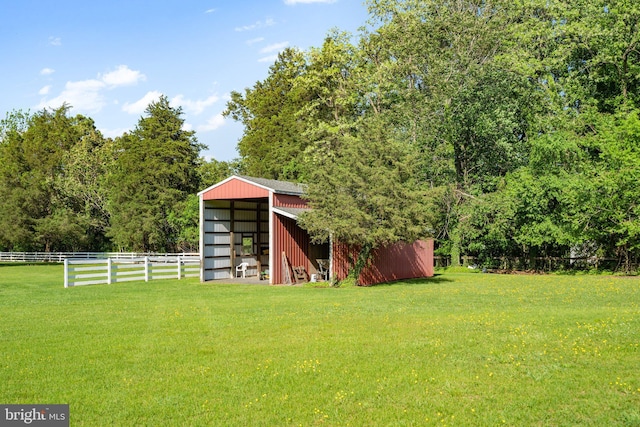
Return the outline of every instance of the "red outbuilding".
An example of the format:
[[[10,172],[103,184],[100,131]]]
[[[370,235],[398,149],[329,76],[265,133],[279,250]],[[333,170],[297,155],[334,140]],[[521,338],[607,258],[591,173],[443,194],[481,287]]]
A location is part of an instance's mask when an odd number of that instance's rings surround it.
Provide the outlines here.
[[[307,232],[297,224],[297,216],[309,208],[304,197],[304,187],[296,183],[243,176],[233,176],[200,192],[200,236],[201,280],[228,279],[234,277],[262,277],[272,284],[293,283],[297,280],[320,280],[334,278],[340,280],[346,277],[348,270],[348,260],[356,251],[346,245],[337,243],[313,244]],[[370,266],[361,273],[360,283],[366,285],[408,278],[429,277],[433,275],[433,240],[424,240],[410,244],[400,243],[376,250],[372,254]]]

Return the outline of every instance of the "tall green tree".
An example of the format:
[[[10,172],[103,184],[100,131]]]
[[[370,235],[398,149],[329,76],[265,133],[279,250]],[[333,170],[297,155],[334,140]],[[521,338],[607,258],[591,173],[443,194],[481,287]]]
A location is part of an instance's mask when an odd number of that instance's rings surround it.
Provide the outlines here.
[[[146,115],[140,119],[134,131],[115,140],[117,157],[108,178],[108,182],[111,188],[109,197],[108,208],[110,215],[110,226],[108,234],[118,248],[139,251],[173,251],[177,249],[177,237],[179,230],[169,221],[169,217],[182,207],[181,205],[189,195],[197,192],[200,186],[197,169],[200,150],[202,146],[198,144],[193,131],[188,131],[183,128],[182,109],[171,107],[165,95],[156,102],[152,102],[145,111]]]
[[[4,127],[2,143],[0,145],[0,187],[4,198],[0,206],[0,240],[6,248],[16,250],[74,250],[86,247],[87,225],[83,217],[58,190],[56,183],[67,170],[67,154],[93,126],[92,122],[87,125],[87,119],[81,116],[72,117],[68,115],[69,105],[65,105],[55,110],[43,110],[27,118],[23,115],[17,115],[18,121],[12,120],[13,125]]]
[[[325,38],[321,48],[311,48],[307,54],[307,66],[303,73],[295,78],[294,85],[298,93],[306,94],[306,100],[296,115],[304,124],[307,132],[312,139],[317,138],[313,133],[321,123],[332,123],[336,124],[353,121],[359,110],[358,106],[359,94],[355,79],[359,62],[359,53],[350,41],[351,37],[349,33],[333,30]]]
[[[12,111],[0,123],[1,127],[0,138],[0,190],[3,195],[0,205],[0,246],[4,250],[12,250],[29,249],[33,240],[31,224],[27,224],[28,216],[21,208],[24,190],[19,189],[17,185],[19,181],[18,176],[25,168],[25,162],[23,154],[24,134],[28,128],[31,120],[30,114],[19,111]]]
[[[243,169],[241,160],[237,159],[230,161],[219,161],[215,159],[208,161],[201,159],[198,168],[199,180],[203,189],[215,184],[235,174],[243,174],[245,173]]]
[[[370,88],[366,98],[376,100],[376,110],[387,109],[388,126],[396,130],[399,139],[417,145],[423,153],[419,159],[422,181],[431,188],[446,187],[433,192],[444,199],[433,202],[441,207],[436,236],[454,243],[460,210],[470,197],[492,189],[502,176],[526,163],[530,113],[532,109],[531,95],[534,90],[526,78],[513,71],[510,63],[497,60],[509,52],[510,46],[505,40],[508,26],[515,18],[507,9],[510,3],[499,0],[487,1],[468,0],[451,2],[436,0],[377,0],[368,2],[373,28],[364,38],[361,44],[368,69]]]
[[[92,119],[79,116],[77,125],[80,139],[63,156],[65,167],[54,183],[56,190],[64,204],[75,213],[78,222],[83,224],[84,232],[82,249],[96,251],[106,251],[111,250],[111,243],[106,234],[109,224],[109,213],[107,209],[107,202],[109,191],[106,181],[106,176],[112,165],[116,154],[112,139],[105,139],[96,128]]]
[[[312,159],[306,196],[310,201],[310,205],[313,209],[302,216],[301,223],[317,241],[325,240],[330,236],[337,241],[359,248],[358,258],[352,260],[350,275],[357,281],[362,270],[367,264],[373,249],[400,241],[411,241],[430,235],[429,208],[425,205],[428,200],[416,179],[415,156],[411,146],[395,139],[379,121],[362,121],[354,127],[354,134],[345,134],[335,138],[333,145],[317,144],[309,154]]]
[[[28,129],[30,121],[32,115],[27,110],[27,112],[20,110],[14,110],[7,113],[5,118],[0,121],[0,144],[9,142],[11,138],[24,132]]]
[[[632,0],[579,0],[577,1],[565,1],[566,42],[564,46],[567,57],[569,79],[574,83],[571,87],[577,102],[596,105],[601,112],[615,113],[620,105],[629,104],[638,105],[640,98],[640,5]]]
[[[591,161],[565,184],[567,211],[571,212],[565,219],[568,228],[574,236],[575,243],[589,246],[592,250],[591,256],[602,256],[606,254],[619,260],[619,266],[626,271],[630,271],[632,263],[640,262],[640,189],[638,184],[640,177],[640,122],[638,109],[628,112],[620,112],[615,115],[599,114],[592,123],[594,129],[590,134],[581,136],[580,140]]]
[[[294,88],[294,81],[304,70],[306,65],[303,53],[296,49],[288,48],[283,51],[269,70],[269,74],[265,80],[257,82],[252,88],[245,89],[244,94],[233,91],[224,114],[244,124],[244,133],[238,144],[238,150],[246,173],[253,176],[275,179],[299,180],[303,163],[302,154],[308,143],[303,136],[304,128],[296,114],[305,102],[304,96]]]
[[[477,256],[482,260],[494,260],[502,256],[533,257],[568,257],[575,253],[595,259],[617,257],[619,267],[627,271],[640,259],[640,211],[637,202],[640,195],[636,181],[640,178],[640,123],[637,110],[613,114],[594,112],[584,115],[572,130],[540,135],[532,140],[532,148],[528,165],[507,175],[503,185],[494,193],[483,195],[469,205],[464,218],[461,222],[462,245],[468,254]]]

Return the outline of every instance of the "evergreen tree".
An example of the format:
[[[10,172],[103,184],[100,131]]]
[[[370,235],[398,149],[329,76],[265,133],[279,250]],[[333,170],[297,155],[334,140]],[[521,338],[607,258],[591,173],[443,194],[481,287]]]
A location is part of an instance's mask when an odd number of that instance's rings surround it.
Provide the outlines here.
[[[189,195],[197,192],[200,186],[197,169],[200,150],[202,146],[198,144],[193,131],[187,131],[183,129],[182,109],[171,107],[167,98],[163,95],[158,101],[150,104],[146,110],[146,115],[140,119],[134,131],[121,137],[116,140],[117,157],[108,178],[110,189],[108,208],[111,222],[108,234],[118,248],[137,251],[176,251],[179,231],[169,219],[171,215],[176,213]]]
[[[358,258],[352,261],[350,275],[357,281],[362,270],[368,263],[371,252],[376,248],[401,241],[412,242],[418,238],[424,238],[431,234],[428,199],[416,179],[417,173],[415,153],[410,145],[393,139],[390,131],[373,118],[355,125],[352,134],[335,135],[331,145],[319,143],[310,149],[309,180],[306,195],[313,209],[302,216],[301,225],[318,241],[326,240],[330,235],[335,241],[351,245],[359,249]]]
[[[70,107],[64,105],[56,110],[43,110],[29,117],[20,114],[14,115],[5,123],[0,151],[0,189],[3,195],[0,205],[0,241],[5,248],[13,250],[79,250],[87,247],[87,236],[88,224],[87,219],[70,200],[62,195],[57,184],[61,177],[68,173],[68,160],[67,153],[72,150],[87,133],[95,130],[93,122],[83,116],[69,117],[67,113]]]

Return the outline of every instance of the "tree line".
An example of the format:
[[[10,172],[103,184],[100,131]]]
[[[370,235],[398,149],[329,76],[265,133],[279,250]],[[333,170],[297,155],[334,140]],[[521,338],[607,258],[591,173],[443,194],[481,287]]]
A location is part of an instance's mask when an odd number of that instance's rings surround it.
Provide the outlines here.
[[[631,0],[368,0],[369,20],[356,37],[334,29],[321,46],[304,51],[290,47],[279,56],[265,79],[241,92],[234,92],[225,114],[244,124],[245,132],[237,147],[244,165],[250,175],[297,180],[308,183],[308,195],[315,210],[302,218],[305,225],[318,240],[330,234],[361,246],[361,263],[375,246],[422,235],[435,237],[440,255],[451,256],[454,263],[463,256],[473,256],[480,264],[491,265],[502,258],[526,260],[578,256],[615,259],[619,268],[629,269],[638,262],[640,246],[640,127],[638,104],[640,100],[640,4]]]
[[[264,79],[243,91],[232,93],[224,115],[244,124],[244,133],[238,144],[239,160],[232,162],[203,162],[194,132],[182,130],[181,110],[169,107],[166,97],[151,105],[133,131],[113,140],[103,138],[88,117],[69,117],[67,107],[31,115],[13,111],[2,123],[0,138],[0,247],[10,249],[80,249],[176,250],[197,242],[196,192],[236,170],[257,177],[298,181],[307,184],[307,196],[314,209],[300,220],[317,241],[331,236],[362,247],[354,266],[362,266],[373,249],[382,244],[428,236],[436,238],[437,253],[457,260],[466,254],[487,265],[500,258],[568,257],[615,258],[621,268],[630,269],[640,257],[640,123],[638,104],[640,100],[640,4],[630,0],[368,0],[369,19],[356,36],[333,29],[318,48],[283,50]]]
[[[233,162],[206,161],[199,156],[202,148],[192,131],[184,131],[181,107],[173,108],[164,96],[149,105],[134,130],[114,139],[106,138],[97,130],[92,119],[81,115],[70,116],[68,104],[54,110],[43,110],[33,114],[17,111],[10,112],[0,125],[0,251],[113,251],[170,252],[198,250],[198,201],[196,195],[203,185],[211,185],[233,172]]]

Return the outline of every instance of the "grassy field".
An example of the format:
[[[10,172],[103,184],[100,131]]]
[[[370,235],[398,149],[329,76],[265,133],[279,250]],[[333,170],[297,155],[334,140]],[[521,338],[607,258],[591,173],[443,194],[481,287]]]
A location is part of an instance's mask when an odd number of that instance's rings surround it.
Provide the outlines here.
[[[323,289],[253,285],[202,284],[192,279],[62,288],[62,266],[31,266],[0,266],[0,403],[69,403],[72,426],[194,425],[283,426],[341,425],[366,426],[438,425],[509,426],[540,425],[640,426],[640,279],[605,276],[517,276],[445,272],[431,279],[367,288]]]

